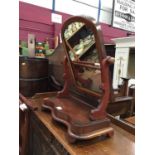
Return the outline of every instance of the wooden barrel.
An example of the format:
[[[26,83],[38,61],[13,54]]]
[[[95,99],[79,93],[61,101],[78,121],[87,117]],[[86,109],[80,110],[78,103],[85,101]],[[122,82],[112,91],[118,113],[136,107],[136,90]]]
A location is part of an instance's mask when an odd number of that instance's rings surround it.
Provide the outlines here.
[[[24,96],[28,97],[32,96],[36,93],[39,93],[48,91],[48,59],[42,58],[35,58],[23,57],[19,57],[19,90]]]

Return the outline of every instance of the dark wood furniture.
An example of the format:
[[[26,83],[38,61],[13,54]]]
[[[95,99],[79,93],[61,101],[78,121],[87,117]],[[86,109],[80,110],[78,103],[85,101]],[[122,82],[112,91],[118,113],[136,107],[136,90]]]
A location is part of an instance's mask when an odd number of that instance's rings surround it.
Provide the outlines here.
[[[29,113],[28,109],[24,109],[24,110],[19,109],[19,154],[22,155],[26,155],[28,142],[29,128]],[[20,102],[20,106],[22,103],[23,102]]]
[[[134,111],[133,112],[134,101],[134,97],[132,96],[128,93],[129,89],[128,84],[129,78],[122,78],[122,80],[123,80],[121,85],[119,85],[118,89],[113,89],[111,85],[111,94],[109,106],[108,105],[107,111],[108,113],[114,116],[128,117],[133,115]]]
[[[131,124],[135,125],[135,116],[131,116],[133,117],[129,117],[124,120]]]
[[[135,114],[135,84],[131,84],[133,85],[130,85],[129,89],[129,93],[128,93],[130,97],[131,95],[133,97],[133,101],[132,112],[134,116]]]
[[[134,96],[132,92],[133,92],[133,88],[129,88],[127,87],[128,85],[129,78],[123,78],[122,77],[123,81],[121,85],[119,85],[118,89],[113,89],[111,85],[111,93],[110,102],[107,107],[107,113],[108,113],[114,116],[118,116],[119,115],[124,118],[127,117],[134,115]],[[63,72],[64,74],[64,68],[63,63],[65,55],[64,49],[63,48],[61,43],[55,50],[54,54],[52,56],[48,57],[49,61],[49,74],[55,78],[58,83],[62,86],[64,85],[64,80],[62,74]],[[98,88],[97,86],[99,85],[100,81],[98,80],[100,75],[99,74],[95,76],[94,76],[96,84],[93,85],[93,88],[96,89],[97,92]],[[86,94],[80,94],[80,99],[83,95],[84,97],[89,99],[90,97],[91,96],[86,96]],[[93,106],[97,106],[97,103],[92,103],[96,101],[93,101],[91,99],[91,103]],[[111,84],[112,84],[112,78],[111,80]],[[72,89],[71,91],[72,91],[76,92]],[[110,74],[112,74],[111,71]],[[60,85],[56,86],[59,87],[59,86]],[[110,66],[111,67],[112,63]],[[88,52],[89,54],[89,51]],[[86,53],[87,55],[87,52]],[[91,57],[90,58],[91,60]]]
[[[32,96],[36,93],[39,92],[44,92],[48,91],[48,59],[42,58],[33,58],[22,56],[20,56],[19,59],[19,90],[24,96],[28,97]]]
[[[69,19],[65,22],[62,28],[62,37],[63,45],[66,55],[64,63],[64,76],[65,82],[63,90],[59,92],[56,97],[45,98],[42,106],[44,110],[45,109],[51,110],[51,114],[52,118],[66,125],[68,129],[68,140],[71,142],[75,142],[76,139],[82,140],[89,139],[102,135],[106,135],[111,137],[113,134],[113,130],[110,124],[110,120],[106,116],[106,109],[108,104],[110,100],[110,86],[109,69],[109,65],[111,62],[111,58],[106,56],[106,54],[101,34],[101,30],[98,25],[93,24],[92,20],[77,16]],[[71,87],[75,89],[79,92],[92,96],[98,100],[98,104],[97,107],[93,107],[91,104],[86,102],[75,96],[71,93],[70,89]],[[97,77],[100,82],[96,86],[96,80],[91,77],[99,73],[101,75]],[[96,56],[95,58],[90,60],[90,56],[94,56],[94,52]],[[66,33],[71,32],[71,36],[67,37]],[[73,30],[78,23],[75,31],[75,28],[73,33]],[[93,88],[96,87],[97,91]],[[89,55],[86,54],[89,53]]]
[[[22,155],[26,155],[28,152],[28,143],[29,139],[28,139],[30,130],[29,132],[30,118],[30,110],[37,110],[37,106],[34,105],[36,104],[32,104],[34,103],[29,101],[21,94],[19,94],[19,154]]]
[[[131,134],[125,130],[116,125],[112,124],[111,125],[115,132],[114,136],[112,138],[108,138],[104,136],[97,137],[90,140],[80,141],[78,141],[74,144],[70,144],[66,139],[66,134],[67,128],[63,125],[57,122],[52,118],[51,117],[50,113],[46,112],[46,113],[41,110],[41,106],[44,98],[47,97],[55,96],[57,92],[52,92],[54,93],[45,93],[37,94],[28,101],[33,102],[33,105],[37,106],[38,108],[36,111],[32,110],[30,114],[30,127],[29,150],[28,155],[134,155],[135,145],[135,139],[134,135]]]

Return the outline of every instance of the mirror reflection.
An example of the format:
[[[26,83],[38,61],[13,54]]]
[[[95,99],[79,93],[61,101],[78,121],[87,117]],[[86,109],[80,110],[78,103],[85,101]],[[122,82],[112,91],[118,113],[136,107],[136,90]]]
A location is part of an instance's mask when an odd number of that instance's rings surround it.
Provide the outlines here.
[[[89,26],[90,25],[85,25],[84,23],[80,22],[74,22],[70,24],[69,24],[67,28],[65,29],[64,34],[65,41],[68,54],[70,58],[72,65],[75,79],[78,86],[83,87],[90,90],[101,93],[102,92],[100,88],[101,80],[101,74],[99,60],[98,52],[96,46],[95,38],[93,32]]]
[[[83,87],[96,92],[100,92],[100,93],[102,92],[100,88],[101,80],[101,73],[99,69],[95,68],[85,67],[81,66],[79,67],[75,67],[76,75],[75,73],[76,77],[75,75],[76,79],[76,82],[78,86]]]

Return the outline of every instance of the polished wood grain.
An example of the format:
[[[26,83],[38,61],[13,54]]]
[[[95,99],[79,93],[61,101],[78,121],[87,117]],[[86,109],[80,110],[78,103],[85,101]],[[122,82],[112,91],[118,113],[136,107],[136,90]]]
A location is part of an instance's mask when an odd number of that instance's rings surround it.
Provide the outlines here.
[[[108,118],[110,119],[112,123],[116,125],[130,133],[134,135],[135,135],[135,126],[133,124],[129,123],[123,119],[118,119],[113,116],[114,115],[108,114]]]
[[[48,59],[42,58],[33,58],[22,56],[20,56],[19,59],[19,90],[23,95],[28,97],[32,96],[36,93],[39,92],[43,92],[48,91]]]
[[[106,135],[107,133],[107,136],[109,132],[113,132],[113,130],[110,126],[110,120],[106,118],[102,120],[100,120],[92,121],[89,117],[90,110],[94,108],[85,102],[73,96],[71,96],[67,98],[56,98],[55,96],[50,98],[44,99],[44,103],[42,107],[44,107],[46,110],[49,106],[49,108],[52,112],[52,118],[57,121],[64,123],[68,128],[68,132],[69,136],[73,137],[77,139],[89,139],[102,134]],[[44,106],[45,104],[45,108]]]
[[[38,106],[36,106],[33,102],[32,100],[32,102],[30,101],[24,96],[20,93],[19,94],[19,154],[22,155],[26,155],[28,150],[28,143],[29,139],[28,137],[29,133],[30,117],[30,110],[37,110]],[[20,106],[22,105],[25,105],[25,108],[22,109]]]
[[[61,124],[54,122],[51,117],[50,113],[44,112],[41,109],[41,105],[43,101],[43,98],[56,95],[56,93],[43,93],[33,97],[31,100],[37,107],[38,105],[38,110],[33,112],[40,121],[48,130],[51,134],[55,136],[55,137],[71,155],[134,155],[135,145],[134,139],[135,139],[134,135],[131,134],[117,126],[113,124],[111,125],[114,129],[114,136],[111,138],[105,138],[104,136],[100,136],[90,140],[80,141],[76,142],[78,143],[72,144],[68,143],[67,139],[66,138],[66,127]]]
[[[28,143],[28,139],[29,127],[29,112],[28,110],[24,111],[23,111],[19,109],[19,154],[22,155],[26,155]]]
[[[106,118],[106,113],[103,111],[106,107],[107,100],[104,97],[108,97],[105,92],[105,94],[102,100],[99,109],[95,109],[95,108],[89,105],[89,104],[70,94],[69,89],[71,82],[70,77],[71,77],[68,70],[69,70],[67,63],[67,59],[64,60],[66,60],[64,64],[65,68],[65,72],[64,76],[65,80],[65,84],[63,90],[59,92],[58,93],[57,95],[51,98],[45,98],[43,103],[42,104],[42,108],[45,109],[52,111],[52,115],[51,115],[53,119],[64,124],[68,127],[67,134],[68,132],[68,140],[72,143],[80,139],[90,139],[96,137],[100,135],[105,135],[109,137],[113,136],[113,130],[111,126],[110,125],[110,120]],[[94,113],[96,118],[96,115],[98,119],[95,119],[94,118]],[[104,89],[104,85],[102,88]],[[102,109],[102,111],[99,110]],[[91,111],[91,116],[90,114]]]
[[[127,121],[127,122],[132,124],[135,125],[135,116],[131,116],[133,117],[129,117],[124,120]]]
[[[110,57],[107,57],[105,51],[104,44],[99,43],[103,42],[100,31],[94,23],[89,19],[84,17],[76,16],[77,17],[72,17],[67,20],[63,23],[62,28],[61,34],[62,38],[63,46],[66,52],[66,58],[64,62],[64,75],[63,75],[65,82],[64,86],[62,91],[58,92],[58,95],[51,98],[45,98],[42,105],[43,109],[50,110],[52,113],[51,117],[55,120],[62,123],[67,126],[68,141],[72,143],[78,140],[84,140],[93,138],[102,135],[109,137],[113,136],[113,130],[110,124],[110,120],[106,116],[106,109],[110,99],[110,89],[109,66],[109,61]],[[72,52],[76,61],[81,64],[79,61],[82,53],[78,56],[72,47],[78,43],[72,42],[73,44],[69,43],[66,39],[64,34],[72,24],[76,22],[82,23],[86,26],[82,33],[76,31],[75,35],[78,34],[76,40],[81,42],[81,38],[82,40],[84,36],[87,41],[91,41],[91,45],[96,45],[92,47],[100,58],[92,63],[95,63],[92,66],[100,64],[101,68],[99,68],[101,85],[97,85],[98,89],[101,89],[102,94],[101,96],[88,86],[92,82],[91,77],[86,77],[86,79],[80,75],[83,72],[79,72],[79,66],[76,71],[74,66],[73,66],[70,55],[70,52]],[[84,93],[94,97],[98,98],[99,105],[96,107],[92,107],[87,103],[72,95],[70,91],[70,87],[75,87],[80,93]],[[83,61],[85,62],[81,63],[87,65],[88,69],[92,69],[90,66],[90,62]],[[83,50],[84,54],[87,50],[91,48],[87,48]],[[70,75],[69,69],[72,73]],[[70,81],[71,77],[73,82]],[[93,38],[90,40],[87,38]]]
[[[32,79],[43,78],[48,76],[48,59],[44,58],[33,58],[22,56],[20,56],[19,59],[19,77],[25,79]]]

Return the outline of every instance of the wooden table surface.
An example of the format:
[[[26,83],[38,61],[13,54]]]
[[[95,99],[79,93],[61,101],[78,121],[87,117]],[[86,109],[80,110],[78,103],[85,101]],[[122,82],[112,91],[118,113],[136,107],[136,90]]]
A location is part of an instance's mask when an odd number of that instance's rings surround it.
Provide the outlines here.
[[[43,97],[47,97],[50,95],[55,95],[55,93],[47,93],[47,94],[39,96],[36,96],[32,99],[30,100],[39,107],[38,110],[34,111],[34,113],[37,117],[44,125],[49,131],[51,133],[55,136],[55,137],[71,155],[134,155],[135,153],[135,136],[131,134],[117,126],[113,124],[112,123],[112,127],[114,128],[114,136],[111,138],[106,138],[102,136],[89,140],[83,141],[79,141],[74,144],[69,144],[66,139],[66,132],[67,128],[61,124],[52,122],[52,119],[50,113],[45,112],[41,111],[41,104],[43,100]]]
[[[133,117],[129,117],[124,120],[127,121],[127,122],[132,124],[135,125],[135,116],[131,116]]]

